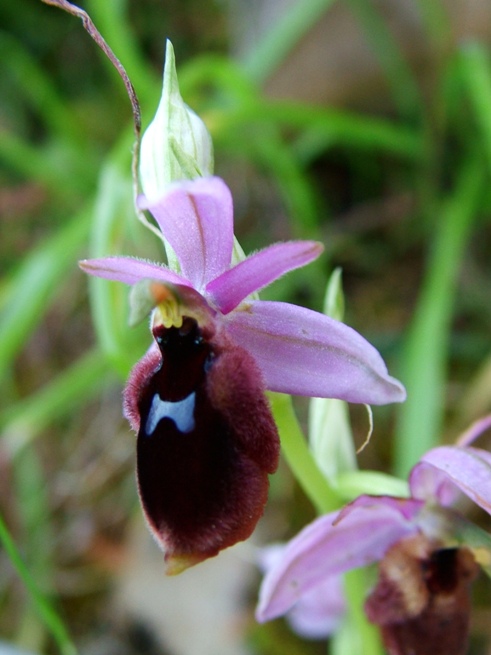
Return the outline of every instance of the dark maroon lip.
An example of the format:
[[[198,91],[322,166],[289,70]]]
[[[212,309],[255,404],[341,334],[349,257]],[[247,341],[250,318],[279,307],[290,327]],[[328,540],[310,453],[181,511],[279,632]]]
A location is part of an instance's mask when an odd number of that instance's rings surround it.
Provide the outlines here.
[[[263,512],[269,486],[268,475],[276,470],[279,454],[278,434],[265,396],[261,374],[252,356],[222,333],[202,329],[194,318],[184,317],[181,327],[153,327],[156,348],[135,367],[125,391],[125,406],[138,415],[132,422],[138,426],[137,453],[137,473],[140,498],[149,526],[164,550],[166,561],[171,568],[176,560],[196,563],[249,536]]]

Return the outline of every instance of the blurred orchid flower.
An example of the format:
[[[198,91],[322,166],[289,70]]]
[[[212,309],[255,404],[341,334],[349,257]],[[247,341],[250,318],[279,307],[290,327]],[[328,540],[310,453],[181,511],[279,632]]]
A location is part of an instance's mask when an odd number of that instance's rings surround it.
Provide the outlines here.
[[[353,402],[379,404],[405,400],[404,387],[387,373],[387,369],[378,352],[354,330],[317,312],[285,303],[255,300],[251,295],[288,272],[314,260],[322,252],[322,245],[307,240],[274,244],[231,267],[233,244],[233,212],[231,192],[220,178],[209,177],[169,184],[164,195],[155,202],[142,197],[139,206],[150,211],[177,257],[179,270],[129,257],[112,257],[83,261],[79,264],[86,273],[133,285],[133,308],[139,318],[153,310],[152,328],[155,342],[131,373],[125,392],[125,414],[138,435],[138,476],[141,499],[150,527],[164,550],[169,573],[177,572],[250,535],[265,506],[269,474],[276,469],[279,449],[276,428],[264,395],[264,388],[290,394],[336,397]]]
[[[318,518],[289,542],[280,561],[266,575],[261,586],[257,617],[261,623],[289,612],[302,598],[328,579],[352,569],[380,562],[378,583],[368,598],[365,609],[370,620],[380,626],[389,653],[444,653],[448,655],[458,655],[465,652],[470,606],[468,586],[476,574],[477,563],[491,574],[491,537],[478,527],[470,523],[454,509],[456,504],[464,495],[491,515],[491,453],[470,445],[474,439],[491,426],[491,415],[478,422],[459,439],[457,446],[443,446],[432,449],[413,467],[409,477],[410,498],[362,495],[341,510]]]

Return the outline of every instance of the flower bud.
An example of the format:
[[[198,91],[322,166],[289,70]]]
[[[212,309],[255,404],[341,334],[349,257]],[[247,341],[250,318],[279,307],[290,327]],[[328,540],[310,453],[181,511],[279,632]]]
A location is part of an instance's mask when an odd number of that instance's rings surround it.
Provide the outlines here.
[[[171,42],[167,40],[162,95],[155,117],[143,135],[141,144],[139,172],[143,193],[150,202],[157,200],[164,194],[168,184],[173,181],[211,175],[213,171],[213,151],[211,137],[201,119],[183,102],[179,89],[173,48]]]

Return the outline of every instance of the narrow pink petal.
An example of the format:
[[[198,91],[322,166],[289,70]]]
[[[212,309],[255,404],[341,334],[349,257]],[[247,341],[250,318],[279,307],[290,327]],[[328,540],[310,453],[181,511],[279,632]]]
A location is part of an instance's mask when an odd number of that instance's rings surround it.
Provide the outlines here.
[[[430,464],[446,476],[447,480],[455,485],[464,494],[486,511],[491,514],[491,462],[489,457],[483,455],[483,451],[471,447],[463,448],[452,446],[443,446],[432,449],[421,458],[421,462]],[[415,482],[411,481],[411,488]]]
[[[309,263],[318,257],[323,249],[322,244],[311,241],[295,241],[275,244],[252,255],[210,282],[206,288],[206,292],[211,295],[213,301],[223,314],[227,314],[249,295],[268,285],[286,273]]]
[[[177,284],[189,287],[190,285],[189,281],[165,267],[165,266],[134,258],[126,257],[109,257],[107,258],[83,260],[79,262],[80,268],[85,272],[94,276],[122,282],[126,284],[133,285],[144,279],[151,279],[160,281],[166,283]]]
[[[266,621],[282,615],[290,609],[302,596],[330,576],[372,563],[381,559],[389,547],[402,538],[416,532],[418,528],[394,507],[386,503],[385,498],[374,499],[371,506],[354,508],[337,523],[333,524],[338,515],[337,512],[321,517],[309,525],[290,541],[280,562],[268,572],[261,585],[259,603],[256,616],[259,621]]]
[[[397,380],[388,375],[386,367],[378,351],[353,329],[322,314],[300,307],[285,303],[262,301],[256,301],[245,304],[224,318],[229,332],[236,342],[251,351],[262,371],[267,389],[297,395],[337,398],[356,403],[379,404],[404,401],[405,389]]]
[[[142,209],[148,209],[156,219],[164,236],[175,252],[180,264],[183,276],[188,279],[197,290],[202,291],[208,282],[222,273],[230,266],[233,246],[233,209],[231,193],[225,183],[219,177],[207,177],[189,181],[177,182],[170,185],[166,194],[156,202],[151,203],[144,197],[140,198],[139,204]]]
[[[465,432],[461,434],[456,443],[457,446],[467,446],[469,445],[486,431],[491,428],[491,414],[490,414],[474,422]]]

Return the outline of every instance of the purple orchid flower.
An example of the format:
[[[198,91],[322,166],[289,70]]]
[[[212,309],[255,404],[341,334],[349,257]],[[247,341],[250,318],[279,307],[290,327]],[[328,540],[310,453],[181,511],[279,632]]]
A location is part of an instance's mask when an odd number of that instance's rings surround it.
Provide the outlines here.
[[[140,207],[151,211],[179,263],[179,272],[166,266],[128,257],[113,257],[81,261],[80,266],[86,273],[132,285],[155,306],[152,319],[154,343],[132,372],[124,393],[126,417],[138,435],[137,447],[139,492],[149,526],[164,550],[168,572],[175,573],[250,535],[263,511],[268,487],[268,474],[276,470],[279,448],[277,431],[263,391],[267,389],[291,394],[340,398],[357,403],[378,404],[404,401],[405,391],[401,384],[389,375],[380,354],[354,330],[319,313],[286,303],[259,301],[252,295],[284,274],[313,260],[322,252],[322,245],[307,240],[273,244],[232,266],[233,236],[233,210],[230,190],[220,178],[210,177],[170,184],[166,193],[156,203],[140,198]]]
[[[469,523],[453,508],[465,495],[491,515],[491,453],[470,445],[474,439],[491,426],[491,416],[478,422],[460,438],[456,446],[443,446],[432,449],[413,467],[409,477],[410,498],[362,495],[342,509],[321,517],[310,524],[289,542],[280,561],[268,571],[262,583],[256,617],[261,623],[288,613],[307,594],[311,594],[320,585],[352,569],[379,562],[379,581],[367,600],[365,608],[369,619],[380,626],[388,651],[393,655],[402,653],[459,655],[465,653],[470,609],[469,585],[476,574],[476,562],[491,572],[491,536]]]

